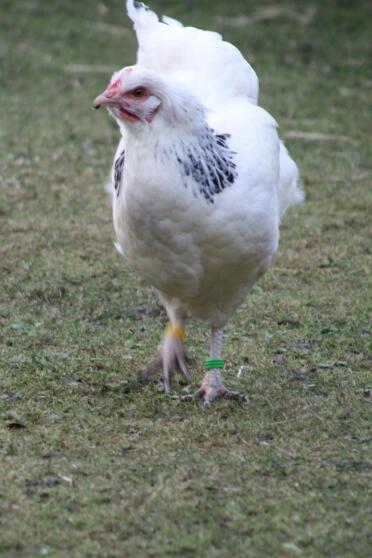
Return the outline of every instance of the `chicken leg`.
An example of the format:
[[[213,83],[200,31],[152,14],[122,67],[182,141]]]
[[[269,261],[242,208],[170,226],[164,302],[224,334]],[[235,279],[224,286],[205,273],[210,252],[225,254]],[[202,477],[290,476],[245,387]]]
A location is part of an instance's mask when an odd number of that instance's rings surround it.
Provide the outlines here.
[[[223,361],[221,358],[221,350],[223,338],[222,328],[212,328],[210,358],[206,363],[208,371],[206,373],[198,390],[192,394],[182,397],[182,401],[188,401],[197,398],[204,398],[204,407],[209,407],[210,405],[215,399],[224,398],[246,401],[247,397],[239,392],[227,390],[223,384],[222,381],[221,369],[223,365]]]
[[[170,322],[167,326],[164,333],[162,345],[156,357],[140,374],[140,380],[145,383],[155,373],[162,368],[163,372],[164,386],[165,391],[169,392],[171,388],[173,374],[177,369],[189,384],[191,381],[191,376],[188,367],[189,360],[184,351],[183,343],[185,336],[185,331],[182,323]]]

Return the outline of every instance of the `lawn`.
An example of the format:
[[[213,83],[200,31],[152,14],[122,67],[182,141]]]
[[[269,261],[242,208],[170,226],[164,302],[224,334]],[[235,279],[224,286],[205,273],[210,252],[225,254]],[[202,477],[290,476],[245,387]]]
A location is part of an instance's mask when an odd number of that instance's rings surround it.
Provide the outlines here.
[[[247,392],[250,403],[218,402],[206,412],[199,403],[182,403],[179,398],[186,388],[176,383],[174,392],[166,397],[157,381],[142,387],[136,375],[153,354],[167,319],[154,293],[124,263],[114,248],[110,205],[103,188],[119,136],[115,124],[104,114],[91,111],[91,101],[105,86],[113,70],[134,62],[135,39],[120,0],[84,1],[1,0],[0,15],[1,124],[0,129],[0,554],[1,558],[30,558],[217,557],[303,557],[367,558],[371,551],[371,360],[369,355],[371,306],[371,117],[371,4],[366,1],[189,0],[184,2],[153,0],[152,8],[194,25],[219,31],[240,48],[259,74],[261,90],[260,102],[280,123],[280,132],[300,168],[307,202],[288,213],[282,228],[281,248],[273,270],[262,279],[226,328],[226,386]],[[190,321],[186,345],[193,359],[194,386],[200,381],[208,340],[206,325]]]

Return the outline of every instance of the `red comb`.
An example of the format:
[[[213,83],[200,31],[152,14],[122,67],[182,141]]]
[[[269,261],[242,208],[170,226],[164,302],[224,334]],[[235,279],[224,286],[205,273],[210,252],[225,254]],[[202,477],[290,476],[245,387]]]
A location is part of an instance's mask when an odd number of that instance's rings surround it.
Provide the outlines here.
[[[113,93],[114,92],[119,88],[121,81],[119,77],[116,81],[109,86],[108,91],[109,93]]]

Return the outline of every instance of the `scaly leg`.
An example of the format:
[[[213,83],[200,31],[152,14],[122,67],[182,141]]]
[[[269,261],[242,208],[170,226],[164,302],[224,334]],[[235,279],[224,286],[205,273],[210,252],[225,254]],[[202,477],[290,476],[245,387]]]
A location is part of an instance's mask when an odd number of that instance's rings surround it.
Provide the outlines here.
[[[183,344],[185,333],[183,326],[175,323],[169,323],[165,331],[162,349],[164,386],[167,393],[171,390],[172,377],[176,367],[189,384],[191,381],[191,376],[187,366],[187,359],[184,350]]]
[[[184,351],[183,343],[185,336],[185,331],[182,322],[172,321],[167,326],[164,333],[163,342],[158,354],[155,358],[140,375],[141,382],[147,382],[152,375],[162,368],[163,372],[164,384],[165,391],[169,392],[171,388],[173,374],[177,368],[189,384],[191,381],[191,376],[188,367],[189,360]]]
[[[198,398],[204,398],[204,406],[207,407],[216,399],[223,398],[235,399],[245,401],[247,400],[246,396],[236,391],[230,391],[225,388],[222,382],[221,369],[223,366],[223,361],[221,358],[221,350],[223,338],[222,328],[212,328],[212,336],[211,343],[210,358],[206,363],[208,371],[205,375],[199,388],[194,394],[184,396],[182,400],[186,401]]]

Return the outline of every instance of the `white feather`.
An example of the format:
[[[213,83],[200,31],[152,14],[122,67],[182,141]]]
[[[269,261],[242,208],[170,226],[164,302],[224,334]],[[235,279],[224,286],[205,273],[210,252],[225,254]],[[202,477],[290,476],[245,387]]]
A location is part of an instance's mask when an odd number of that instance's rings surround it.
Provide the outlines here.
[[[221,35],[217,33],[184,26],[178,22],[165,18],[166,23],[160,22],[155,13],[145,8],[135,8],[133,0],[127,0],[127,7],[128,15],[133,22],[138,41],[137,63],[141,66],[157,72],[177,81],[186,87],[208,108],[218,110],[226,100],[236,96],[242,96],[249,99],[253,103],[257,103],[258,97],[258,79],[255,72],[236,47],[227,42],[223,41]]]
[[[222,40],[217,34],[186,27],[168,18],[162,24],[153,12],[128,0],[127,9],[137,34],[139,44],[138,63],[126,78],[128,87],[144,83],[161,102],[161,109],[151,124],[120,126],[123,134],[116,156],[126,148],[124,174],[119,195],[113,195],[113,214],[118,248],[144,279],[158,289],[170,316],[180,307],[217,327],[223,326],[257,280],[270,267],[278,246],[280,220],[286,209],[303,198],[298,185],[298,169],[277,135],[275,119],[257,105],[258,81],[255,73],[236,48]],[[205,139],[205,130],[212,129],[219,134],[231,134],[228,143],[236,165],[237,177],[232,184],[213,196],[213,203],[208,203],[192,173],[182,175],[180,161],[194,156]],[[208,163],[202,156],[199,163],[204,170]]]

